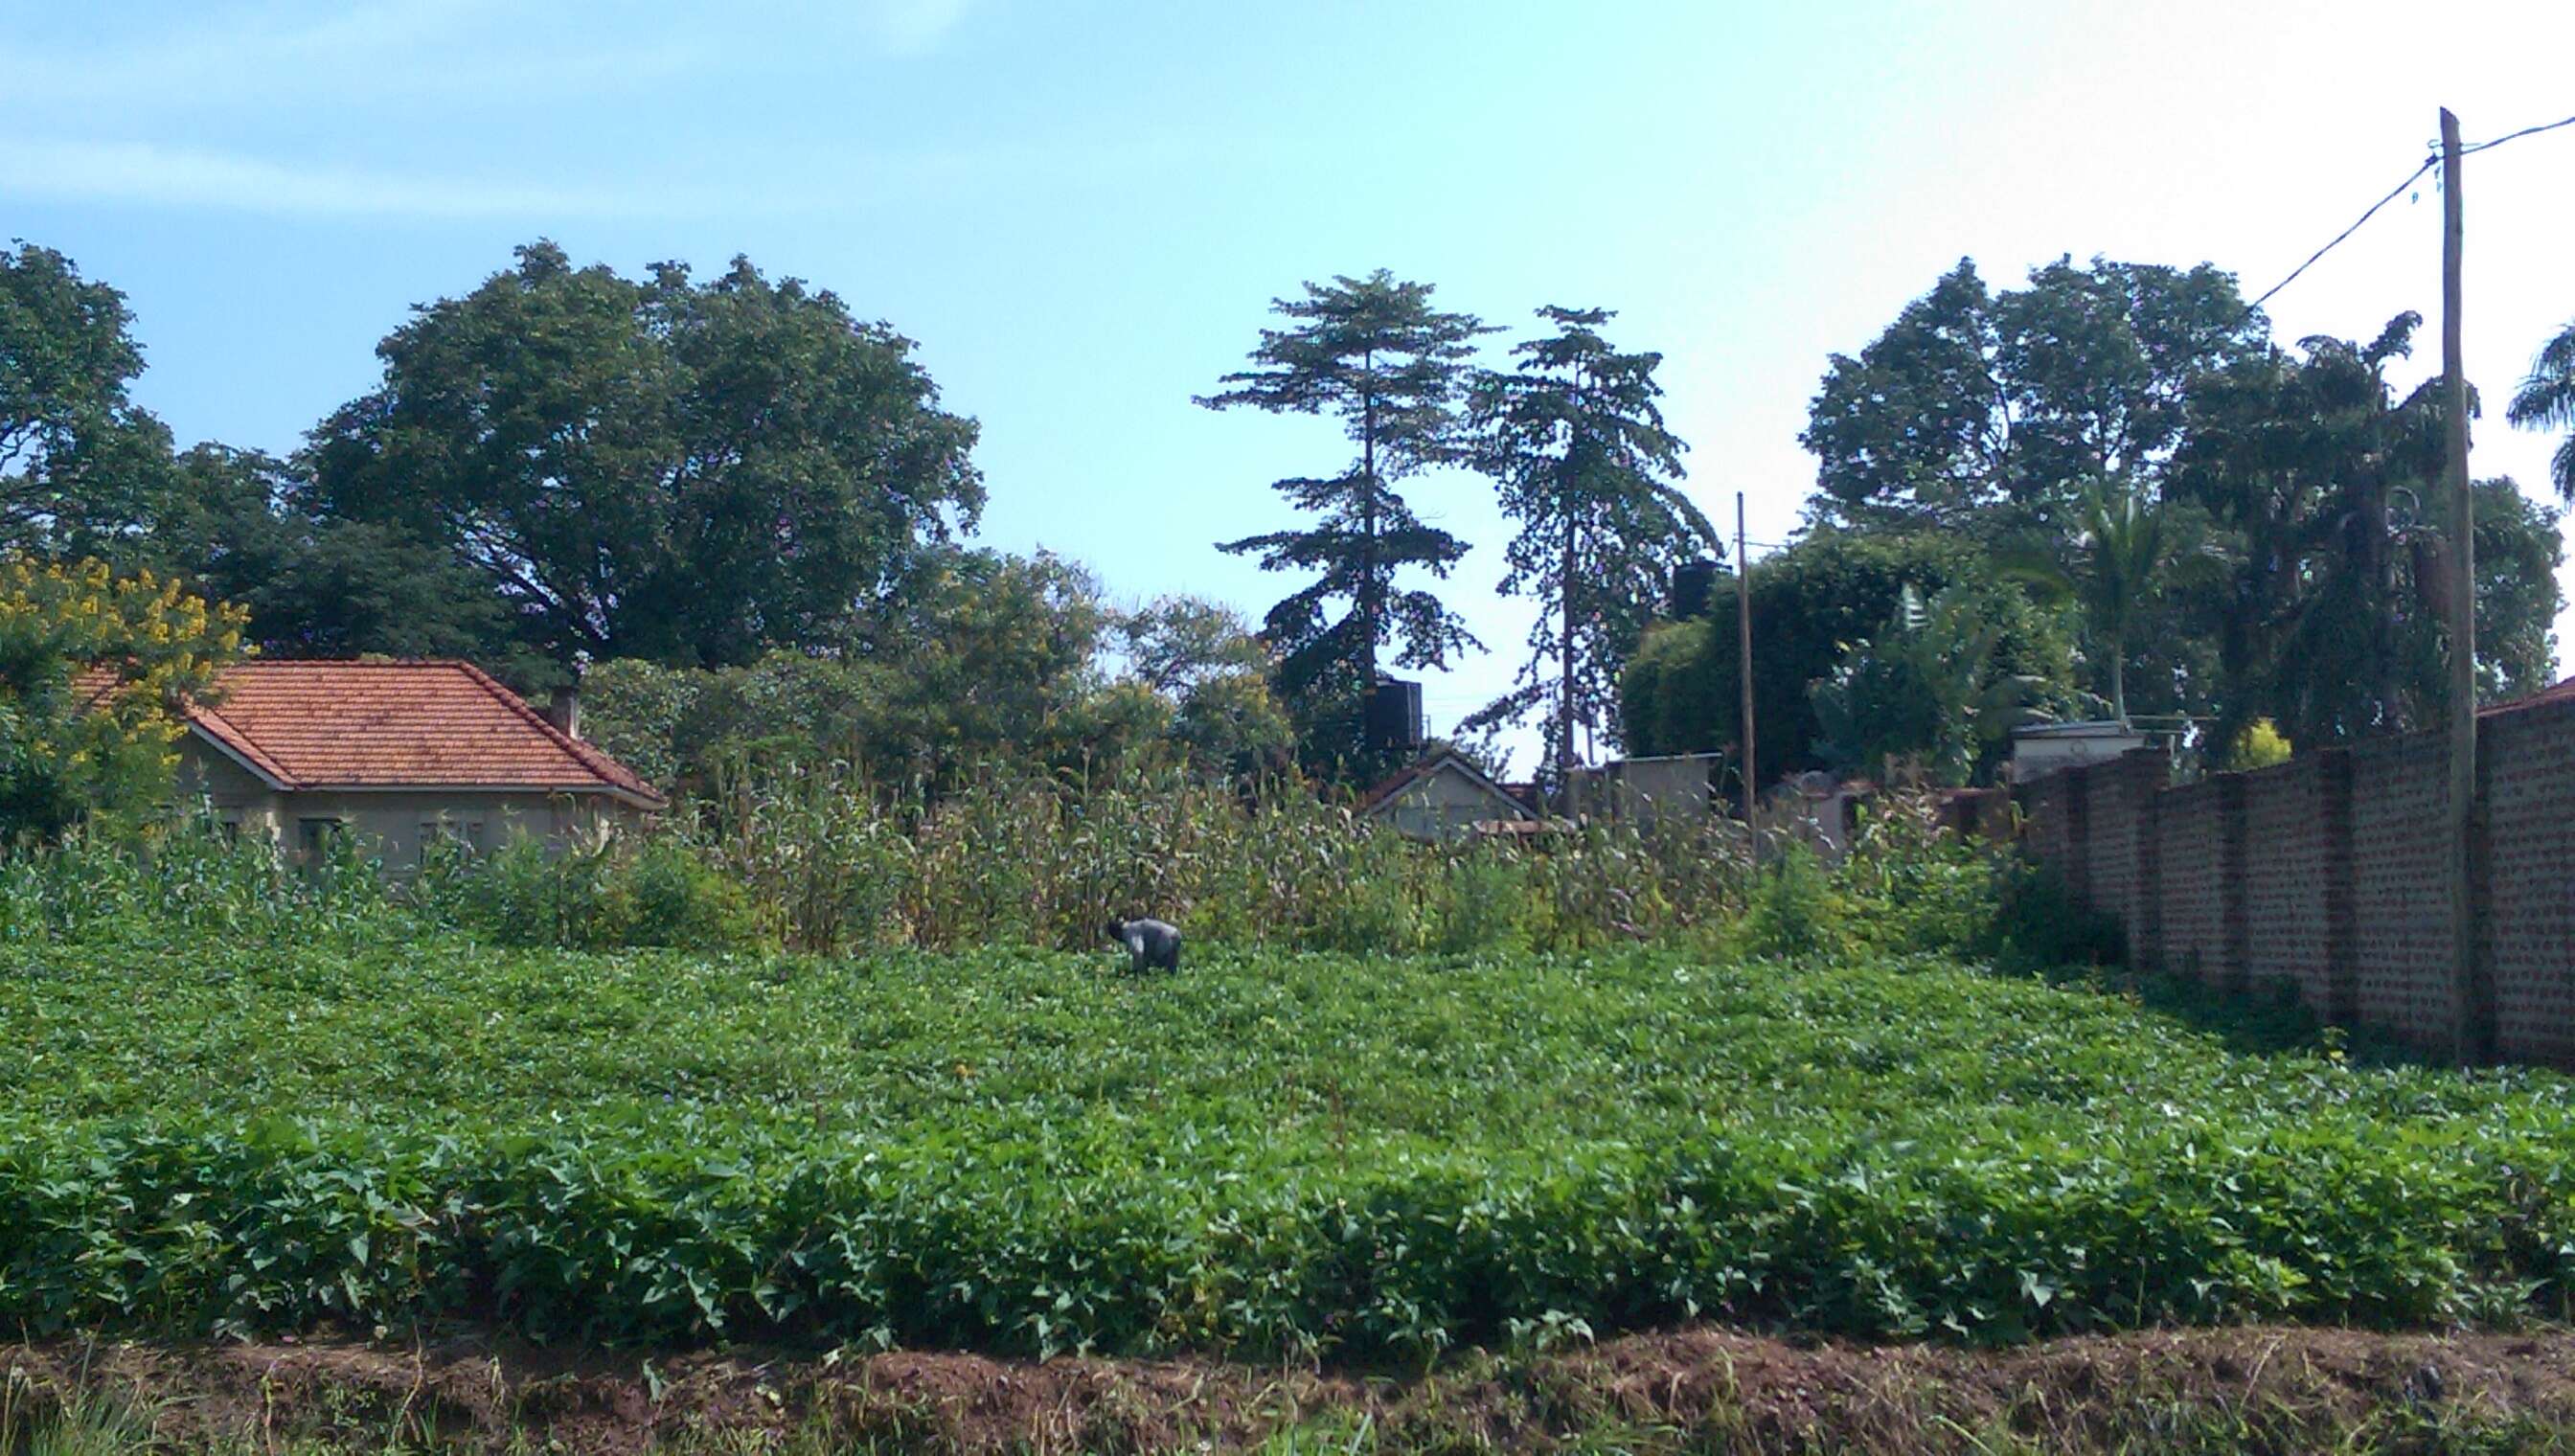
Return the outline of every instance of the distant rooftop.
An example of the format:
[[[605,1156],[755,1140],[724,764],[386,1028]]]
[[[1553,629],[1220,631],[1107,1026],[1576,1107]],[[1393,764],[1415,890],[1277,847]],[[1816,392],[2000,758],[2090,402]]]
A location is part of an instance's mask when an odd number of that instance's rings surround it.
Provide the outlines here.
[[[2131,724],[2114,721],[2086,721],[2028,726],[2014,729],[2010,735],[2014,738],[2145,736],[2145,732]]]

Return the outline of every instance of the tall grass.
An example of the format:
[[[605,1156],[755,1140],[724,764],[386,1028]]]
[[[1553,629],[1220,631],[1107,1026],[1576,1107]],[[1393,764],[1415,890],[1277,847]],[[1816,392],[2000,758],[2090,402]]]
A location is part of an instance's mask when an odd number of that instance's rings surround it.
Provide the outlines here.
[[[404,908],[363,846],[343,840],[315,864],[295,865],[259,843],[235,841],[210,819],[191,814],[142,835],[73,833],[56,845],[21,848],[0,858],[0,940],[78,942],[134,938],[266,938],[282,933],[311,936],[364,929],[407,928]]]
[[[1216,784],[1175,769],[1046,776],[994,766],[934,800],[882,787],[847,765],[788,764],[732,772],[691,834],[750,889],[790,948],[829,951],[901,944],[940,949],[974,944],[1089,945],[1105,916],[1151,913],[1183,923],[1198,940],[1356,951],[1564,948],[1711,928],[1728,921],[1742,903],[1745,855],[1741,836],[1722,820],[1596,822],[1563,829],[1535,843],[1483,838],[1442,845],[1410,841],[1295,783]]]
[[[1939,831],[1929,805],[1896,796],[1870,811],[1846,862],[1830,869],[1789,848],[1752,875],[1745,835],[1729,818],[1678,816],[1556,825],[1533,837],[1411,841],[1298,782],[1213,782],[1175,768],[1052,774],[993,765],[938,795],[876,781],[851,765],[790,762],[734,768],[706,799],[650,831],[561,845],[521,841],[482,857],[442,844],[415,873],[386,875],[365,843],[343,838],[320,864],[293,864],[264,844],[232,841],[201,815],[135,837],[84,836],[0,857],[0,940],[401,937],[458,931],[502,945],[719,949],[766,945],[819,953],[1005,945],[1087,948],[1107,917],[1153,914],[1181,923],[1193,942],[1362,953],[1579,950],[1634,940],[1720,936],[1757,953],[1911,948],[1994,952],[1997,914],[2017,894],[2041,927],[2074,925],[2042,883]],[[2022,948],[2070,958],[2055,944]]]

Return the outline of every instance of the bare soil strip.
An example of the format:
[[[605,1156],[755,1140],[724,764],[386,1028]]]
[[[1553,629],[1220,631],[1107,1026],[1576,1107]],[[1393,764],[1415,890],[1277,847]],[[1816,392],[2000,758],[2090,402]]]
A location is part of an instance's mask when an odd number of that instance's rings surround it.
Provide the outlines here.
[[[533,1450],[591,1453],[842,1448],[955,1452],[1228,1451],[1332,1431],[1332,1448],[1547,1450],[1613,1433],[1623,1447],[1755,1452],[2226,1449],[2441,1449],[2473,1438],[2477,1449],[2564,1449],[2575,1439],[2575,1333],[2394,1335],[2327,1329],[2250,1327],[2071,1338],[2002,1351],[1930,1346],[1801,1345],[1710,1328],[1623,1338],[1576,1351],[1511,1358],[1466,1355],[1425,1374],[1382,1376],[1195,1361],[1002,1360],[963,1354],[901,1352],[835,1357],[747,1350],[641,1356],[458,1339],[411,1348],[356,1342],[193,1345],[57,1342],[0,1347],[18,1429],[83,1390],[135,1405],[167,1448]]]

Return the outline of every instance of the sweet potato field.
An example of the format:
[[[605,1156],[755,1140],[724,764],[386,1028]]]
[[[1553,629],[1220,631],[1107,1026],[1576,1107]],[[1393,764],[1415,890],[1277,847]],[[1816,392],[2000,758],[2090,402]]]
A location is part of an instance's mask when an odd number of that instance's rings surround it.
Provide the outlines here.
[[[1943,958],[1852,955],[1779,961],[1652,945],[1587,956],[1361,957],[1218,949],[1171,979],[1115,974],[1110,957],[1016,950],[839,958],[504,950],[454,937],[318,936],[0,947],[0,1324],[27,1332],[397,1330],[458,1318],[553,1337],[663,1344],[739,1338],[1045,1352],[1079,1349],[1413,1359],[1459,1343],[1550,1343],[1701,1318],[1783,1330],[1994,1340],[2154,1323],[2285,1319],[2425,1326],[2563,1312],[2575,1274],[2575,1083],[2552,1075],[2354,1067],[2324,1048],[2251,1051],[2103,987],[2007,976]]]

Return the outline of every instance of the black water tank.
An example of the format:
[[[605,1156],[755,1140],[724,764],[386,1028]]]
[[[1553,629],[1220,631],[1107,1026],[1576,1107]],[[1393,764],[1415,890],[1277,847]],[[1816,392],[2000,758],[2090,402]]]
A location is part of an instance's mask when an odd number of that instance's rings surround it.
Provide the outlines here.
[[[1380,678],[1364,700],[1364,733],[1367,746],[1373,750],[1402,751],[1419,747],[1424,740],[1421,688],[1419,682]]]
[[[1685,621],[1706,615],[1719,568],[1715,561],[1703,558],[1680,564],[1673,570],[1669,609],[1672,620]]]

